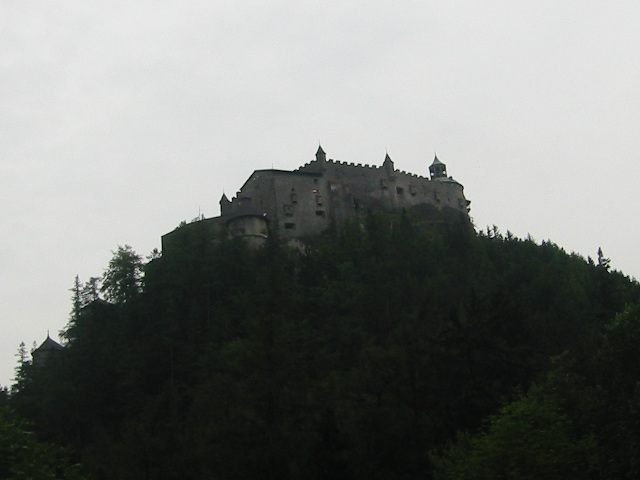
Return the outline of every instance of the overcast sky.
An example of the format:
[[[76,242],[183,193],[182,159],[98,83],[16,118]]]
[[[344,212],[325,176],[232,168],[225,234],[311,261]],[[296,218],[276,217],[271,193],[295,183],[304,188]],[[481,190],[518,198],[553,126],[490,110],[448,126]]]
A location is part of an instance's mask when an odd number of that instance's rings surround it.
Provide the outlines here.
[[[82,281],[101,275],[117,245],[129,244],[143,256],[160,246],[160,236],[202,212],[206,217],[219,215],[218,201],[224,191],[231,197],[255,169],[293,169],[313,159],[319,140],[330,159],[381,165],[387,150],[398,169],[426,175],[435,151],[448,168],[449,174],[465,186],[477,228],[494,224],[523,238],[529,233],[538,241],[550,239],[567,250],[594,257],[600,246],[615,268],[640,279],[640,258],[636,253],[640,199],[640,28],[640,1],[363,1],[206,0],[110,2],[4,0],[0,12],[0,385],[10,384],[19,343],[43,342],[49,329],[54,340],[68,321],[71,288],[76,273]]]

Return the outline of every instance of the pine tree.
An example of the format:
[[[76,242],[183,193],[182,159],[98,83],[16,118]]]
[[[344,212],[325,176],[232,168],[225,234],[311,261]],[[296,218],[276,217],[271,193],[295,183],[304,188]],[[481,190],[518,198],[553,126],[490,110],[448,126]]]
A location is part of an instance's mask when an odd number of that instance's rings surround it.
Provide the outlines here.
[[[101,291],[104,293],[107,300],[114,303],[125,303],[130,301],[140,293],[141,289],[142,267],[142,258],[128,245],[118,247],[109,263],[108,267],[103,276]]]

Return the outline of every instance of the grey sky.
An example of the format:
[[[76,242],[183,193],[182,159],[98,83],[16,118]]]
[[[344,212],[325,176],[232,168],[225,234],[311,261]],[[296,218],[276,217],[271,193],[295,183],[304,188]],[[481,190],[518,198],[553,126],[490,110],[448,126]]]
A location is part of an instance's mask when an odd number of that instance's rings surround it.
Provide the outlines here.
[[[231,196],[256,168],[292,169],[312,159],[319,139],[329,158],[380,165],[387,150],[399,169],[426,175],[435,150],[472,201],[472,217],[479,228],[493,223],[522,237],[529,233],[538,240],[551,239],[568,250],[595,257],[599,245],[617,269],[639,278],[640,258],[635,254],[640,168],[640,61],[640,4],[636,1],[362,1],[164,1],[111,2],[5,0],[0,8],[0,195],[0,384],[7,385],[12,377],[18,344],[43,341],[49,328],[54,338],[68,320],[70,288],[77,273],[82,281],[101,274],[117,245],[130,244],[143,256],[160,245],[160,236],[199,214],[215,217],[223,190]]]

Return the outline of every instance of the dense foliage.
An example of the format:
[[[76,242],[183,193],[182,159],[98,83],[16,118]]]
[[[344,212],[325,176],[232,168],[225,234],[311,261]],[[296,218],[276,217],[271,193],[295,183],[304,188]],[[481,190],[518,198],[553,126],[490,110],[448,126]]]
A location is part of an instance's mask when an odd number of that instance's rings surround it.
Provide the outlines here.
[[[42,366],[25,363],[9,401],[35,423],[43,439],[71,446],[95,479],[366,479],[505,478],[533,478],[634,478],[640,463],[638,417],[640,316],[638,306],[616,315],[640,300],[640,286],[610,269],[601,253],[596,263],[565,252],[553,243],[518,239],[493,229],[478,235],[463,218],[416,211],[400,215],[370,215],[363,224],[347,225],[338,236],[310,240],[305,250],[286,248],[273,239],[262,249],[250,250],[241,241],[213,240],[195,224],[183,226],[161,257],[144,264],[130,247],[118,248],[104,275],[101,290],[95,279],[73,285],[73,312],[65,334],[66,348]],[[607,477],[614,463],[617,474]]]
[[[13,412],[5,405],[0,405],[0,479],[23,480],[37,479],[39,480],[70,479],[80,480],[85,478],[80,472],[78,466],[71,463],[65,451],[58,446],[42,442],[35,438],[30,425]]]

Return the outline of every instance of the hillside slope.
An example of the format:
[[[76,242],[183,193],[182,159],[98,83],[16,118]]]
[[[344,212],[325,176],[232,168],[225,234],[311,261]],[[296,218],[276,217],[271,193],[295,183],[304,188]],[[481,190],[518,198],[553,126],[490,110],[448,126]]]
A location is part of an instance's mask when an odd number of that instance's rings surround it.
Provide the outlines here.
[[[95,478],[116,479],[263,479],[406,479],[431,478],[434,461],[447,479],[439,452],[461,432],[478,432],[484,420],[551,372],[557,356],[583,355],[596,349],[616,313],[640,299],[640,286],[618,272],[610,272],[605,257],[596,262],[568,254],[552,243],[518,239],[495,232],[477,235],[464,219],[431,211],[417,211],[396,215],[370,215],[363,224],[347,225],[338,237],[312,238],[304,252],[283,247],[273,238],[263,249],[251,250],[238,241],[215,241],[189,228],[173,242],[172,251],[144,266],[144,280],[139,282],[140,259],[132,250],[120,249],[108,267],[101,295],[95,284],[76,288],[74,308],[66,333],[66,349],[42,366],[25,363],[10,402],[24,415],[36,423],[43,438],[72,446]]]

